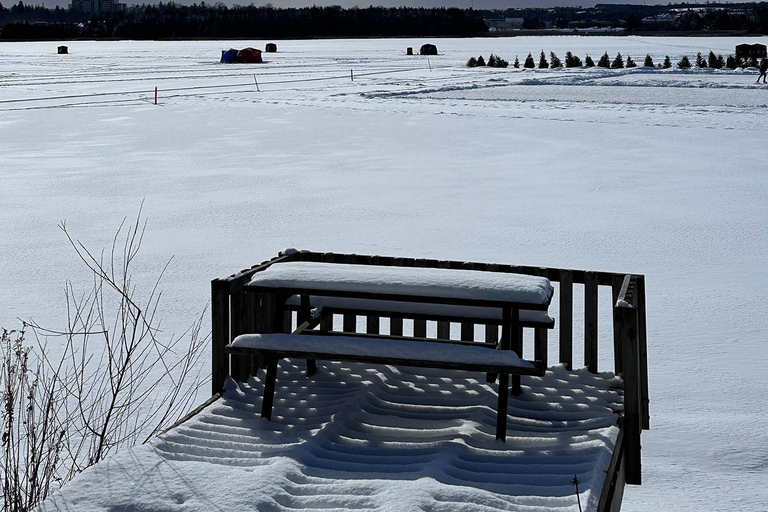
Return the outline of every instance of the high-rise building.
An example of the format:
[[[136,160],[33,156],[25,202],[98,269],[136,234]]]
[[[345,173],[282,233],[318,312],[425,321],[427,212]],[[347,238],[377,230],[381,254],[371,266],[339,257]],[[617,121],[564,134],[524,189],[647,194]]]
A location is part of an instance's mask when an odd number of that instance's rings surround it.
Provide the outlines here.
[[[116,13],[125,8],[125,4],[121,4],[116,0],[73,0],[69,8],[72,11],[80,12],[91,15],[96,16],[104,14],[111,14]]]

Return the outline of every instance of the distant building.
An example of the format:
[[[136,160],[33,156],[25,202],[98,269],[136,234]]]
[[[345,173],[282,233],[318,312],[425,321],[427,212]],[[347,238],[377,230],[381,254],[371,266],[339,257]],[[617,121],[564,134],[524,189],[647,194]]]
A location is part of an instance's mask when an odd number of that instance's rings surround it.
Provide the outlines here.
[[[746,59],[751,59],[766,58],[767,54],[767,50],[765,45],[761,44],[740,44],[735,47],[736,54],[736,58],[739,59],[743,58]]]
[[[116,0],[73,0],[69,7],[69,11],[79,12],[93,16],[97,16],[109,14],[113,14],[125,9],[125,4],[120,3]]]
[[[505,18],[501,19],[485,19],[484,21],[489,28],[489,30],[493,32],[495,31],[518,30],[523,29],[523,18]]]

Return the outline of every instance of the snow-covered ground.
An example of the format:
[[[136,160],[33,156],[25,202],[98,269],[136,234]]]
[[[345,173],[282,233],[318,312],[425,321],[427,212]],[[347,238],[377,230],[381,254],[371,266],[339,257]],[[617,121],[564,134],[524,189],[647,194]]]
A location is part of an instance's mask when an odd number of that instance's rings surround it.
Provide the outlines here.
[[[768,511],[768,437],[764,407],[768,389],[767,309],[768,216],[768,86],[754,84],[757,71],[563,69],[559,70],[471,69],[463,65],[470,56],[497,54],[511,61],[540,51],[593,56],[627,54],[640,64],[647,52],[658,62],[711,50],[727,55],[742,38],[522,38],[434,39],[441,54],[430,58],[404,55],[427,39],[282,41],[262,65],[220,65],[220,50],[233,46],[264,46],[264,42],[69,42],[70,55],[55,55],[56,43],[0,43],[0,178],[4,187],[0,215],[0,325],[14,327],[18,318],[32,318],[56,328],[65,320],[63,282],[84,276],[56,223],[62,220],[89,247],[106,246],[122,217],[134,215],[142,200],[149,223],[137,285],[151,283],[168,258],[175,256],[164,282],[164,325],[168,332],[185,329],[208,303],[209,281],[267,258],[285,247],[636,272],[647,275],[649,363],[652,430],[644,434],[644,486],[626,489],[625,511]],[[151,104],[157,86],[160,105]]]

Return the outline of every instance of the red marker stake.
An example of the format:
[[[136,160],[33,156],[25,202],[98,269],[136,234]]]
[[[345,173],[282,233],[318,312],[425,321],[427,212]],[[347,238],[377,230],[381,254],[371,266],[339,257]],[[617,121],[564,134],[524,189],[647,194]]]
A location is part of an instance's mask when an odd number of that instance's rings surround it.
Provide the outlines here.
[[[351,68],[350,73],[351,81],[353,81],[354,80],[353,71]]]

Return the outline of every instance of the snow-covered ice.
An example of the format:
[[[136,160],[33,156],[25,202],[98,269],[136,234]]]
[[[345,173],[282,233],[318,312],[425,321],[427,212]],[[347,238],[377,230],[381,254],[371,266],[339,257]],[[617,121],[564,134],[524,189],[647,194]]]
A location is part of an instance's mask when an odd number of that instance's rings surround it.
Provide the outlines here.
[[[55,55],[56,42],[0,43],[0,173],[4,192],[0,212],[0,325],[13,327],[19,316],[57,327],[64,323],[64,280],[82,283],[84,275],[56,224],[61,220],[89,247],[105,247],[123,216],[133,216],[142,200],[149,223],[136,285],[149,285],[171,256],[175,256],[164,279],[163,314],[165,332],[185,329],[207,305],[211,280],[268,258],[285,246],[315,250],[637,272],[647,275],[649,367],[652,430],[643,434],[643,486],[626,488],[624,511],[768,511],[768,434],[764,409],[768,388],[768,290],[764,269],[768,267],[768,152],[768,87],[755,84],[756,70],[559,70],[469,69],[463,65],[469,57],[494,53],[509,60],[546,51],[632,56],[637,63],[649,52],[656,62],[709,52],[728,54],[741,42],[768,42],[767,38],[521,37],[435,40],[441,56],[408,58],[403,51],[429,41],[423,39],[284,41],[262,66],[227,66],[216,63],[229,42],[69,42],[70,56]],[[610,297],[601,298],[600,334],[608,336]],[[112,465],[126,467],[134,455],[125,452]],[[610,351],[601,353],[601,369],[610,369]],[[160,105],[151,103],[157,85]]]

